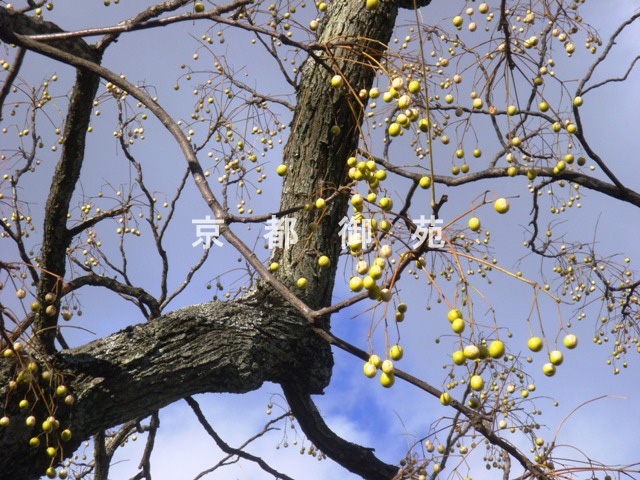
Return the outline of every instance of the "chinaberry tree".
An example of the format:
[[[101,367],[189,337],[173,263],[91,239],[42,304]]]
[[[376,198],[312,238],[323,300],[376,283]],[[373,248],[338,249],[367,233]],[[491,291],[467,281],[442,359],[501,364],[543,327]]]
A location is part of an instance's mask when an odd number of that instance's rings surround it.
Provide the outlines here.
[[[502,0],[449,2],[436,8],[447,13],[439,19],[430,0],[336,0],[305,4],[305,0],[150,1],[135,15],[107,27],[92,24],[98,16],[84,18],[82,28],[62,29],[67,4],[46,0],[0,4],[1,65],[0,303],[0,470],[2,478],[29,479],[42,476],[106,479],[115,450],[139,431],[149,432],[137,478],[150,478],[150,463],[160,408],[185,399],[227,457],[253,461],[275,478],[289,478],[262,459],[227,445],[210,425],[192,395],[213,392],[246,393],[270,381],[281,386],[287,408],[278,421],[296,422],[310,444],[309,452],[332,460],[365,479],[472,477],[467,465],[485,464],[504,478],[558,478],[602,468],[589,459],[572,460],[553,440],[540,437],[532,376],[553,376],[578,343],[571,323],[586,317],[585,309],[602,306],[594,341],[615,343],[611,356],[616,374],[627,353],[638,348],[638,286],[628,260],[598,251],[594,242],[561,236],[558,217],[570,223],[583,193],[640,208],[640,198],[597,152],[580,109],[592,93],[631,76],[637,57],[602,81],[592,79],[636,14],[603,39],[582,16],[585,0]],[[446,406],[444,417],[421,433],[395,465],[380,460],[373,449],[348,442],[331,431],[311,397],[330,385],[335,348],[362,359],[366,376],[379,378],[381,388],[408,381],[426,401]],[[207,248],[191,267],[172,255],[173,224],[190,216],[183,197],[196,191],[227,249],[235,249],[242,263],[235,288],[217,268],[218,247]],[[441,339],[450,357],[444,373],[420,379],[401,369],[401,333],[408,323],[428,315],[451,331]],[[532,207],[523,227],[526,240],[509,243],[536,258],[541,272],[525,275],[502,266],[483,218],[508,219],[514,204],[504,185],[527,178],[516,202]],[[125,329],[81,345],[68,340],[72,327],[83,328],[82,293],[99,288],[138,308]],[[191,34],[195,51],[183,66],[166,65],[165,76],[175,78],[173,91],[128,75],[116,59],[156,62],[176,32]],[[530,289],[531,310],[522,321],[497,315],[482,293],[499,276]],[[267,250],[253,249],[257,228],[274,217],[294,221],[299,241]],[[369,338],[347,342],[330,331],[331,317],[347,309],[360,312],[355,322],[370,322]],[[168,193],[159,193],[150,174],[165,162],[180,162],[184,173]],[[169,33],[153,55],[136,55],[128,42],[160,30]],[[105,182],[97,192],[81,188],[84,176],[118,172],[124,158],[120,188]],[[118,163],[103,151],[99,165],[91,162],[90,146],[97,136],[110,137]],[[44,59],[68,69],[35,82],[27,67]],[[144,262],[157,262],[153,276],[136,275],[142,260],[132,256],[133,242],[145,242]],[[181,155],[156,159],[148,142],[172,142]],[[258,58],[273,62],[267,75],[246,76],[242,67]],[[78,464],[72,454],[92,437],[94,458]],[[176,302],[189,291],[201,292],[202,303],[175,309]],[[510,339],[517,320],[530,329],[528,345]],[[402,300],[418,291],[434,314]],[[460,189],[474,193],[471,203],[453,202],[449,197]],[[440,340],[427,321],[420,331],[426,340]],[[191,106],[171,98],[193,88]],[[260,200],[278,188],[279,204]],[[120,9],[118,0],[106,0],[99,8]],[[112,128],[93,127],[99,114]],[[234,36],[234,46],[222,45],[226,36]]]

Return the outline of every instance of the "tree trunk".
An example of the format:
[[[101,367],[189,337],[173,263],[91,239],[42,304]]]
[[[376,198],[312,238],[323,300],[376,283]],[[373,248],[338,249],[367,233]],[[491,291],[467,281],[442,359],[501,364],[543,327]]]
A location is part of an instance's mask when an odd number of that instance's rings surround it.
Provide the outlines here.
[[[363,89],[370,90],[377,68],[360,53],[364,50],[374,58],[379,58],[393,31],[398,10],[395,2],[383,2],[378,10],[368,11],[362,1],[332,1],[320,29],[317,42],[354,41],[353,49],[339,48],[334,53],[338,61],[322,55],[330,71],[309,57],[303,67],[297,95],[296,109],[291,125],[291,134],[284,151],[284,162],[288,167],[282,190],[280,209],[285,210],[305,203],[314,205],[316,198],[328,198],[347,178],[346,160],[354,154],[359,142],[359,133],[364,111],[353,93]],[[335,198],[325,211],[316,209],[298,211],[290,217],[296,218],[296,229],[301,240],[290,249],[276,251],[272,257],[282,264],[280,277],[292,287],[298,277],[306,277],[309,286],[299,294],[313,309],[330,305],[341,243],[339,222],[347,214],[348,196],[343,194]],[[346,85],[344,89],[336,89],[331,84],[331,77],[336,74],[343,75]],[[331,267],[324,269],[318,268],[317,259],[321,255],[327,255],[331,261]],[[311,225],[316,228],[309,243],[303,240],[312,232]],[[330,132],[333,126],[340,126],[340,133],[335,135]]]

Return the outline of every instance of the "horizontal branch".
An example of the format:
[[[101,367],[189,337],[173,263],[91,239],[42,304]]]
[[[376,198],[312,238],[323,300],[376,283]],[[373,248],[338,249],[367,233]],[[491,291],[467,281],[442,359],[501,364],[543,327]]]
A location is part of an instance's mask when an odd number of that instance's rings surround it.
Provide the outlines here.
[[[88,228],[91,228],[102,220],[120,215],[128,211],[130,207],[123,207],[105,211],[103,211],[84,221],[72,227],[67,229],[67,233],[70,238],[72,238],[81,233]]]
[[[69,293],[82,287],[87,285],[94,286],[101,286],[119,294],[128,296],[136,299],[150,308],[151,318],[155,318],[160,316],[160,305],[157,300],[143,289],[139,287],[135,287],[124,284],[112,278],[94,274],[90,274],[85,276],[75,278],[66,284],[65,293]]]
[[[61,458],[73,454],[80,442],[99,431],[150,415],[154,411],[189,395],[207,392],[243,393],[255,390],[268,381],[279,383],[293,380],[302,392],[319,394],[329,382],[333,363],[329,345],[314,334],[308,322],[289,306],[277,304],[263,295],[256,294],[237,301],[215,302],[190,306],[165,315],[153,321],[131,326],[119,332],[76,348],[59,352],[52,359],[59,380],[63,382],[76,399],[71,411],[60,398],[56,418],[73,432],[73,439],[66,445]],[[23,398],[27,389],[33,389],[35,385],[20,385],[9,393],[9,381],[12,377],[13,362],[0,362],[0,398],[9,398],[5,414],[13,420],[0,431],[0,469],[7,478],[37,479],[49,465],[49,459],[40,450],[29,448],[30,429],[25,427],[16,399]],[[40,401],[34,406],[33,415],[38,418],[49,415]],[[39,382],[39,388],[50,388],[38,375],[31,382]]]
[[[212,19],[217,16],[233,11],[252,2],[252,0],[236,0],[231,3],[224,5],[218,6],[208,11],[202,12],[189,12],[163,18],[139,22],[128,22],[113,26],[44,34],[34,34],[29,37],[36,41],[47,41],[111,34],[130,32],[165,26],[176,23],[201,19]]]
[[[546,177],[573,182],[590,189],[629,203],[640,208],[640,194],[631,189],[624,187],[620,189],[615,185],[579,172],[565,170],[559,173],[554,173],[553,168],[547,167],[512,165],[516,170],[517,175],[525,175],[532,170],[540,177]],[[433,175],[433,182],[452,187],[487,179],[505,177],[509,176],[507,166],[498,168],[491,168],[455,177],[451,176]],[[415,181],[426,175],[408,171],[393,164],[381,158],[374,158],[375,161],[392,172]]]

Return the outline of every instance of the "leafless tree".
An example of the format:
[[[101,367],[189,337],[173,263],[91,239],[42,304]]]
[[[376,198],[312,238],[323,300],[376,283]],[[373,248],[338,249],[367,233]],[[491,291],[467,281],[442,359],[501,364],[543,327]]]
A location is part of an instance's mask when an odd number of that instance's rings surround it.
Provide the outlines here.
[[[553,442],[537,442],[538,419],[526,411],[528,365],[516,355],[504,355],[499,337],[500,320],[487,327],[472,307],[478,279],[503,274],[532,287],[532,323],[541,297],[575,312],[594,302],[605,306],[596,340],[607,341],[606,329],[616,338],[615,363],[637,346],[639,284],[626,262],[595,251],[595,243],[570,241],[553,236],[554,221],[541,211],[540,196],[548,190],[553,206],[550,214],[569,217],[583,189],[640,208],[640,195],[610,169],[585,135],[579,108],[592,91],[629,78],[639,57],[631,59],[618,76],[594,83],[592,74],[607,59],[619,35],[640,16],[631,16],[604,42],[581,16],[582,0],[451,2],[449,17],[432,23],[430,0],[336,0],[305,5],[303,1],[231,0],[227,3],[167,0],[113,26],[67,31],[45,20],[54,4],[45,0],[27,0],[25,5],[0,6],[0,38],[5,44],[0,110],[4,138],[14,137],[15,148],[3,140],[0,161],[4,175],[0,181],[2,302],[0,306],[0,399],[0,468],[3,478],[29,479],[47,476],[106,479],[115,450],[133,435],[147,431],[147,443],[136,478],[149,478],[154,439],[162,433],[157,411],[184,398],[226,457],[204,475],[240,459],[255,462],[273,478],[290,478],[244,448],[282,422],[297,422],[317,453],[366,479],[434,478],[445,468],[465,478],[465,464],[481,441],[486,441],[486,466],[502,470],[504,478],[566,478],[575,472],[605,470],[633,476],[633,467],[606,467],[588,459],[569,461]],[[397,359],[388,338],[405,314],[398,286],[418,276],[427,295],[448,305],[454,328],[472,348],[460,351],[442,388],[383,362],[382,385],[404,380],[452,409],[408,450],[398,466],[382,462],[370,448],[347,442],[329,428],[310,396],[326,389],[333,369],[332,349],[341,349],[363,360],[373,376],[381,367],[370,346],[351,344],[330,332],[330,316],[353,305],[369,303],[373,330],[384,331],[388,348],[377,357]],[[219,299],[171,311],[172,301],[185,291],[202,268],[213,268],[208,248],[177,285],[170,280],[169,224],[179,216],[183,192],[194,185],[217,221],[221,238],[241,255],[246,287]],[[103,63],[105,52],[135,31],[176,28],[188,24],[214,67],[204,71],[188,66],[176,86],[195,84],[195,106],[188,122],[168,114],[167,96]],[[513,176],[528,176],[532,205],[526,248],[559,277],[554,282],[527,278],[496,265],[477,219],[484,210],[506,211],[509,204],[486,185]],[[210,392],[246,393],[269,381],[281,385],[288,408],[238,449],[224,443],[191,395]],[[115,142],[132,169],[131,183],[112,195],[90,195],[79,191],[92,117],[103,104],[112,106]],[[64,321],[78,319],[79,291],[100,287],[134,304],[140,313],[125,330],[72,348],[64,338]],[[144,149],[145,120],[154,116],[179,148],[186,165],[164,207],[144,174],[153,166]],[[408,213],[420,190],[429,189],[428,211],[436,218],[448,200],[442,186],[477,188],[476,201],[443,227],[441,246],[428,235],[415,242],[421,227]],[[239,74],[246,59],[217,49],[226,32],[238,32],[274,63],[273,71],[290,95],[274,95]],[[240,226],[267,222],[273,216],[295,219],[300,241],[263,259],[237,232]],[[20,70],[44,56],[75,69],[75,82],[66,102],[52,100],[53,75],[37,86],[25,83]],[[158,295],[136,283],[130,269],[129,237],[144,234],[159,260]],[[52,129],[56,131],[52,150],[57,161],[43,210],[26,200],[30,177],[45,174],[40,167]],[[275,168],[283,177],[279,204],[256,216],[244,201]],[[555,63],[572,62],[582,41],[594,60],[573,84],[554,75]],[[340,222],[351,214],[358,226],[372,219],[373,238],[369,245],[352,235],[343,249]],[[83,464],[66,460],[91,436],[95,445],[93,459]],[[532,456],[508,440],[501,420],[533,443]],[[495,132],[492,155],[481,152],[477,135],[482,128]],[[346,281],[354,296],[332,304],[335,281]],[[404,178],[404,191],[394,194],[384,186],[390,177]],[[392,42],[395,28],[410,32],[404,41]],[[271,153],[278,138],[285,141],[280,159]],[[471,101],[456,95],[464,84],[473,91]],[[461,147],[464,138],[479,145],[470,154]],[[99,233],[117,221],[117,236]],[[552,374],[561,360],[551,358],[545,373]],[[452,161],[451,175],[444,174],[441,164]],[[558,336],[571,324],[561,322]],[[473,170],[465,161],[475,156]]]

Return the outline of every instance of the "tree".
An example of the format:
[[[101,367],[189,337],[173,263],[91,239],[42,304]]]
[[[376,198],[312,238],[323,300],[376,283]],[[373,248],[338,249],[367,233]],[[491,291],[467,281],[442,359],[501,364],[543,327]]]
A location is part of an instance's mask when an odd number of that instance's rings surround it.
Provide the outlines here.
[[[495,2],[448,5],[447,19],[431,23],[430,0],[340,0],[314,5],[288,1],[234,0],[218,6],[183,0],[160,2],[113,26],[65,30],[46,20],[54,4],[28,0],[26,6],[0,7],[0,36],[7,49],[0,103],[4,133],[17,145],[3,143],[1,184],[3,299],[0,311],[2,346],[0,397],[5,399],[0,429],[0,470],[9,478],[65,477],[68,470],[58,466],[92,436],[96,453],[89,467],[77,468],[76,475],[106,479],[115,448],[137,431],[150,431],[138,479],[147,477],[160,408],[185,398],[203,425],[225,452],[252,460],[276,478],[288,478],[261,460],[223,444],[191,396],[207,392],[247,393],[270,381],[280,385],[292,416],[317,451],[365,479],[432,478],[447,466],[467,476],[459,459],[474,455],[474,448],[455,446],[477,436],[487,442],[488,463],[504,471],[504,478],[555,478],[583,468],[560,454],[558,445],[537,435],[538,419],[527,411],[530,378],[539,375],[508,332],[513,327],[483,302],[481,281],[504,275],[531,288],[531,351],[547,350],[544,374],[552,376],[563,361],[557,337],[572,351],[576,338],[568,329],[592,307],[604,306],[595,342],[616,338],[612,359],[617,366],[637,344],[639,283],[626,262],[596,250],[595,242],[568,240],[557,234],[557,215],[570,219],[584,189],[638,208],[640,196],[607,166],[587,137],[580,107],[592,91],[629,78],[637,57],[622,76],[595,82],[591,77],[609,55],[619,35],[640,16],[635,13],[605,41],[580,17],[584,1]],[[311,397],[328,387],[333,367],[332,347],[343,350],[365,361],[365,372],[389,387],[399,378],[450,408],[445,424],[446,440],[436,452],[430,436],[413,445],[400,465],[385,464],[371,449],[343,440],[327,426]],[[241,255],[244,287],[208,302],[172,310],[177,297],[190,288],[200,288],[191,280],[215,265],[208,247],[179,283],[169,273],[170,223],[189,215],[181,200],[193,185],[210,211],[220,238]],[[108,51],[131,36],[189,25],[209,66],[186,65],[174,89],[194,85],[195,107],[186,121],[171,113],[170,94],[122,74]],[[389,341],[407,313],[400,289],[419,290],[448,315],[454,335],[443,337],[453,355],[441,388],[397,368],[403,351]],[[478,219],[510,210],[502,182],[527,175],[532,206],[524,248],[541,261],[541,278],[532,279],[497,265]],[[141,313],[123,330],[82,345],[67,344],[65,321],[79,321],[81,293],[92,287],[105,289],[133,303]],[[112,120],[118,152],[128,160],[132,178],[125,188],[90,193],[78,189],[88,161],[87,148],[95,117],[102,106]],[[147,179],[154,166],[144,145],[148,129],[159,135],[170,136],[188,165],[164,206]],[[232,48],[224,58],[217,47],[227,34],[252,42],[276,63],[272,73],[291,89],[285,97],[242,80],[243,55]],[[385,335],[384,352],[346,342],[330,331],[330,317],[350,307],[365,305],[373,320],[370,334]],[[299,242],[271,249],[269,258],[255,252],[241,226],[269,222],[273,215],[294,221]],[[20,76],[27,62],[39,62],[43,56],[76,69],[69,99],[52,96],[57,74],[31,86]],[[130,266],[132,241],[141,234],[160,262],[153,290],[137,283]],[[594,59],[573,84],[555,75],[556,64],[572,64],[583,39]],[[256,184],[276,172],[283,177],[279,205],[258,205]],[[37,213],[33,182],[47,174],[43,158],[56,158],[44,207]],[[471,207],[451,203],[443,188],[474,190]],[[558,327],[532,321],[557,306],[568,316]],[[420,222],[411,216],[423,188],[430,200]],[[335,282],[346,282],[355,294],[334,302]],[[399,48],[391,40],[395,29],[407,28],[408,36]],[[550,191],[551,214],[543,214],[541,194]],[[611,467],[607,470],[633,474],[631,467]],[[220,271],[210,277],[223,289]],[[557,278],[544,281],[551,269]],[[277,138],[286,139],[281,153]],[[520,436],[510,440],[509,428]],[[443,171],[452,162],[451,176]]]

